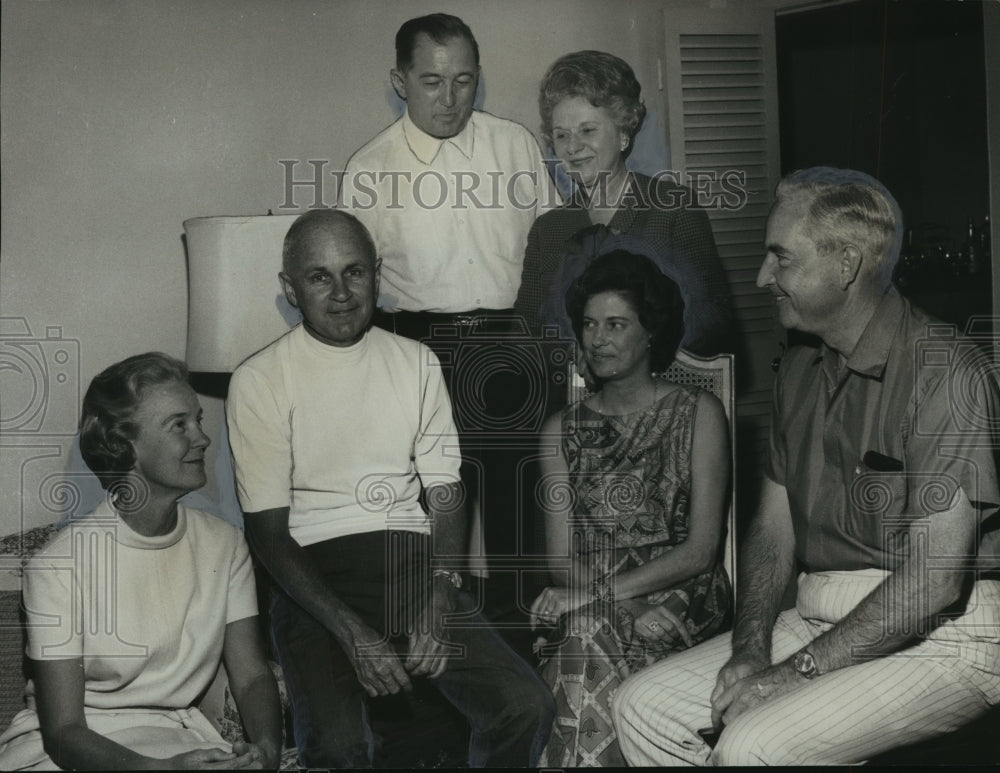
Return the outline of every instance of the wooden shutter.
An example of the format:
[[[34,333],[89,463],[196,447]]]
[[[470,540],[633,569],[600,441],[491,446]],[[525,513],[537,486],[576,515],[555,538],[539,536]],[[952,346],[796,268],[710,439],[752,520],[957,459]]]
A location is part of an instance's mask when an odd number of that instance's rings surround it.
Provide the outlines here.
[[[718,182],[703,186],[715,204],[708,209],[716,241],[728,276],[741,345],[737,355],[737,464],[742,476],[758,477],[767,435],[773,376],[771,362],[780,352],[779,342],[785,337],[776,322],[774,303],[768,292],[754,286],[762,259],[766,218],[780,173],[774,11],[767,8],[730,7],[668,8],[665,12],[664,84],[667,100],[671,166],[689,186],[705,173],[714,175]],[[737,174],[747,198],[735,208],[732,194],[723,198],[723,176]],[[754,505],[752,501],[740,503],[743,511]]]

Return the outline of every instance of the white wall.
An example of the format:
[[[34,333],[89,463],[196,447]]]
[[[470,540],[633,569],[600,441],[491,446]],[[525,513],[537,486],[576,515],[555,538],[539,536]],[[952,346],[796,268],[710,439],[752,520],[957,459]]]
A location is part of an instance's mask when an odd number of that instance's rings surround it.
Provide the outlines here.
[[[64,468],[82,388],[104,367],[131,354],[156,349],[183,358],[185,345],[186,281],[181,222],[189,217],[225,214],[261,214],[282,204],[284,175],[278,159],[329,159],[329,169],[340,168],[353,150],[393,119],[388,78],[396,29],[407,18],[438,10],[459,14],[474,30],[481,47],[486,109],[538,129],[536,89],[543,71],[558,55],[583,48],[605,49],[630,61],[643,84],[652,127],[665,124],[655,59],[662,45],[662,2],[587,0],[431,2],[371,2],[367,0],[3,0],[2,9],[0,116],[2,120],[2,259],[0,263],[0,366],[3,436],[0,440],[0,534],[56,520],[63,505],[51,483]],[[217,434],[222,406],[208,405],[210,431]],[[58,328],[69,343],[45,342],[47,328]],[[48,361],[48,372],[26,367],[31,356]],[[18,334],[19,317],[30,327],[31,337]],[[299,192],[299,205],[309,205],[309,192]]]

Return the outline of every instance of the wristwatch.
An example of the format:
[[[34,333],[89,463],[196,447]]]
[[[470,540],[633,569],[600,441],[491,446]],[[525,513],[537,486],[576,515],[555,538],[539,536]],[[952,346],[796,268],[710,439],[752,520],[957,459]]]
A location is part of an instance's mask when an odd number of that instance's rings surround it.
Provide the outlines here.
[[[432,572],[432,577],[442,576],[447,578],[451,585],[457,589],[461,589],[463,585],[462,577],[460,573],[444,569],[437,569]]]
[[[812,679],[819,674],[814,656],[807,650],[801,650],[794,655],[793,661],[793,665],[797,673],[808,679]]]

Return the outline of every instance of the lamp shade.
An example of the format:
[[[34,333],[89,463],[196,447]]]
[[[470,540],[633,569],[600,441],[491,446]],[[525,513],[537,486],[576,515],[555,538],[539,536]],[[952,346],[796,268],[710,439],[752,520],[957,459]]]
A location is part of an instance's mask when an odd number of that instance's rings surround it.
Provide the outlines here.
[[[302,318],[284,299],[278,276],[280,270],[283,238],[298,215],[269,215],[242,217],[201,217],[184,221],[188,263],[188,326],[186,356],[188,367],[195,372],[230,373],[247,357],[281,336]]]

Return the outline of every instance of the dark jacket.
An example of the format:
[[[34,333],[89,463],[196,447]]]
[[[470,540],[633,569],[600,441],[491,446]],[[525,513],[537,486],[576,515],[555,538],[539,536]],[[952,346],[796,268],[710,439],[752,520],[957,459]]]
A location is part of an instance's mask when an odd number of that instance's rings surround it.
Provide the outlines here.
[[[693,353],[709,356],[732,349],[732,316],[729,287],[713,237],[707,213],[694,205],[692,191],[665,178],[653,179],[637,173],[631,173],[621,208],[615,213],[607,228],[592,225],[579,193],[564,205],[537,218],[529,233],[520,286],[514,309],[524,317],[531,332],[537,333],[543,324],[558,323],[553,317],[553,306],[564,315],[561,297],[579,269],[566,270],[567,256],[586,253],[586,260],[569,261],[581,267],[591,259],[612,249],[625,249],[649,256],[679,285],[685,301],[685,334],[681,345]]]

